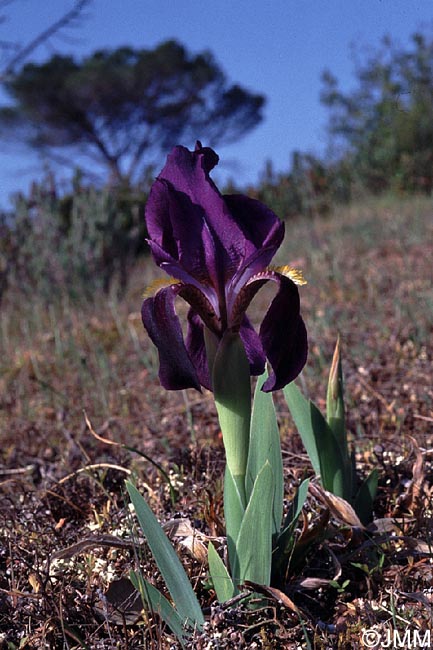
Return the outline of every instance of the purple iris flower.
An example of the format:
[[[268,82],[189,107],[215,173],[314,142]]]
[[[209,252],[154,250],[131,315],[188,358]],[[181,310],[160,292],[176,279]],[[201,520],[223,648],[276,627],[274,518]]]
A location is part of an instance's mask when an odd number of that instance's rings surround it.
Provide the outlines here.
[[[300,304],[295,272],[287,267],[272,268],[268,266],[284,238],[284,225],[272,211],[260,202],[243,195],[221,195],[208,173],[219,161],[216,153],[198,142],[194,153],[179,145],[169,154],[166,164],[151,189],[146,208],[146,221],[150,238],[148,242],[157,265],[172,277],[153,297],[145,298],[142,309],[143,324],[159,353],[161,384],[167,389],[212,387],[205,343],[205,327],[211,332],[218,346],[227,332],[238,333],[244,345],[252,376],[262,374],[268,359],[272,372],[262,388],[267,392],[284,387],[300,373],[307,358],[307,334],[300,312]],[[269,280],[276,282],[279,288],[257,332],[245,313],[258,290]],[[190,306],[188,317],[188,330],[185,340],[174,306],[176,296],[182,297]]]

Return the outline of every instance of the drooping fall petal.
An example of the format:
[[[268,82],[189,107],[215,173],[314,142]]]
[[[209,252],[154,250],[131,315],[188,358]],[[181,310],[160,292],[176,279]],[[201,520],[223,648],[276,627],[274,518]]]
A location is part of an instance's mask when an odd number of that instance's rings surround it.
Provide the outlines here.
[[[201,385],[209,390],[212,390],[211,381],[204,337],[204,326],[203,322],[193,309],[190,309],[188,313],[188,330],[186,340],[186,345],[189,355],[193,362]]]
[[[144,301],[142,307],[142,318],[144,326],[158,350],[160,364],[159,375],[161,383],[166,389],[177,390],[191,387],[201,391],[200,384],[195,367],[187,351],[183,338],[182,329],[174,307],[174,300],[180,289],[180,285],[173,285],[157,292],[155,296]]]
[[[244,345],[246,354],[250,365],[250,371],[251,375],[259,375],[263,373],[265,368],[266,356],[259,336],[255,330],[248,317],[245,314],[239,331],[240,337]]]
[[[306,328],[300,314],[300,305],[298,289],[290,279],[278,274],[271,274],[270,278],[278,283],[279,288],[262,322],[260,329],[260,337],[264,351],[273,371],[263,386],[264,393],[282,388],[296,378],[306,363],[308,348]]]

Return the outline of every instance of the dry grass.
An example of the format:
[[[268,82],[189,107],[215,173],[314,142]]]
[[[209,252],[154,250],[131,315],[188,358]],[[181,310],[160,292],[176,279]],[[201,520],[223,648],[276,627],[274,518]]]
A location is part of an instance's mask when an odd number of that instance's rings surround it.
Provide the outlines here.
[[[175,642],[156,620],[113,612],[103,595],[115,578],[121,578],[136,561],[136,548],[128,542],[134,530],[122,488],[126,472],[131,472],[162,522],[177,516],[188,517],[203,535],[221,535],[223,448],[212,401],[208,394],[164,392],[157,382],[157,358],[142,329],[139,313],[142,291],[156,273],[143,263],[134,273],[127,296],[117,304],[96,295],[93,305],[23,303],[18,296],[9,296],[1,312],[0,391],[0,648],[105,648],[176,648]],[[205,563],[191,556],[177,538],[178,547],[210,622],[205,635],[194,642],[194,648],[297,648],[361,648],[361,631],[370,627],[426,630],[431,624],[431,590],[433,567],[429,553],[431,530],[433,389],[432,384],[432,353],[433,294],[432,289],[433,228],[430,200],[380,200],[342,209],[317,221],[296,220],[287,223],[285,248],[277,261],[301,267],[310,284],[301,289],[302,306],[310,337],[310,358],[302,379],[305,391],[323,408],[327,373],[337,332],[342,336],[350,435],[361,472],[378,466],[381,478],[375,517],[398,517],[404,539],[358,544],[349,531],[333,521],[332,535],[315,552],[302,577],[334,577],[336,560],[341,570],[337,586],[307,591],[296,588],[297,575],[287,589],[304,614],[302,620],[276,602],[263,612],[211,609],[213,592],[207,587]],[[310,469],[284,403],[278,398],[288,495]],[[169,473],[178,499],[173,506],[167,483],[156,467],[140,455],[94,438],[85,423],[84,410],[98,435],[142,450]],[[55,557],[58,551],[90,537],[100,543],[77,548],[66,558]],[[322,507],[311,498],[307,510],[312,524],[320,516]],[[160,583],[144,549],[140,563]],[[268,298],[265,291],[256,298],[255,309],[259,315]]]

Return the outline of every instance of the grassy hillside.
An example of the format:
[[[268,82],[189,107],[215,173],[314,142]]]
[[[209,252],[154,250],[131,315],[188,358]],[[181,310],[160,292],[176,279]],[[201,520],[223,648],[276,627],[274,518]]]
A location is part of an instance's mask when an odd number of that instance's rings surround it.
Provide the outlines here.
[[[126,295],[120,301],[97,294],[93,302],[64,300],[53,304],[9,293],[3,301],[0,317],[0,638],[6,648],[175,648],[174,641],[158,621],[112,610],[103,596],[112,581],[125,575],[135,560],[128,513],[122,481],[132,473],[161,522],[179,516],[188,517],[200,535],[221,535],[223,448],[211,396],[192,391],[168,393],[159,387],[157,357],[141,325],[140,312],[143,290],[158,274],[149,259],[134,270]],[[431,200],[382,198],[335,210],[330,216],[315,220],[299,219],[286,222],[286,240],[276,262],[301,268],[309,284],[301,288],[302,311],[309,332],[310,354],[300,385],[323,408],[327,375],[337,334],[341,334],[350,433],[360,471],[379,468],[380,484],[375,517],[399,517],[401,542],[354,550],[349,531],[335,528],[335,538],[322,542],[303,577],[335,577],[340,586],[306,592],[295,587],[292,596],[304,613],[303,621],[276,602],[271,612],[212,613],[207,633],[193,647],[295,648],[297,643],[318,647],[357,647],[362,629],[390,623],[422,630],[428,623],[427,590],[431,583],[430,550],[431,530],[433,388],[432,383],[433,298],[432,285],[433,227]],[[288,494],[311,469],[284,403],[278,398]],[[212,604],[212,592],[206,586],[206,564],[198,552],[192,557],[176,536],[179,551],[205,608]],[[158,468],[142,455],[121,447],[120,443],[142,451],[169,474],[178,500],[173,505],[166,480]],[[261,318],[267,287],[254,300],[255,319]],[[91,541],[59,558],[58,551],[90,537]],[[148,554],[143,549],[142,566],[155,576]],[[309,506],[310,521],[318,516],[319,505]],[[94,437],[85,421],[85,413],[99,438]]]

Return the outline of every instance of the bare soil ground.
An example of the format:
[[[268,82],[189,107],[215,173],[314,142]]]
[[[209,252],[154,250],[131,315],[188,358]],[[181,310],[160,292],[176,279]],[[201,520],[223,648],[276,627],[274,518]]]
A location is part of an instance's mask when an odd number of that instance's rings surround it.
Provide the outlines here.
[[[289,576],[286,593],[299,609],[297,614],[281,600],[252,611],[241,604],[231,608],[216,605],[200,543],[192,551],[186,533],[191,529],[199,543],[223,534],[222,481],[225,455],[211,394],[191,391],[166,393],[159,385],[157,357],[142,328],[139,314],[143,289],[157,274],[149,259],[135,270],[127,295],[118,303],[96,295],[93,304],[76,305],[67,300],[53,306],[9,294],[2,306],[0,368],[0,649],[174,649],[179,647],[169,630],[136,603],[125,603],[128,569],[139,567],[164,592],[164,585],[138,532],[125,495],[124,480],[132,477],[169,533],[201,601],[207,620],[206,630],[194,639],[191,648],[347,648],[380,647],[389,630],[425,633],[432,628],[433,570],[432,558],[433,424],[432,346],[433,318],[432,267],[433,251],[432,202],[426,199],[394,200],[381,199],[339,209],[327,218],[287,221],[285,247],[277,261],[301,268],[309,283],[301,289],[302,310],[309,332],[310,356],[299,384],[323,409],[327,375],[337,334],[342,338],[349,433],[361,474],[377,467],[380,475],[375,520],[389,519],[376,534],[359,534],[331,517],[326,537],[317,545],[299,575]],[[302,478],[313,473],[283,399],[277,395],[288,499]],[[305,515],[309,526],[319,526],[326,514],[322,505],[310,494]],[[258,323],[269,298],[265,290],[255,299],[255,316]],[[175,499],[159,466],[170,477]]]

